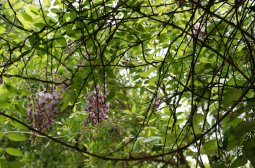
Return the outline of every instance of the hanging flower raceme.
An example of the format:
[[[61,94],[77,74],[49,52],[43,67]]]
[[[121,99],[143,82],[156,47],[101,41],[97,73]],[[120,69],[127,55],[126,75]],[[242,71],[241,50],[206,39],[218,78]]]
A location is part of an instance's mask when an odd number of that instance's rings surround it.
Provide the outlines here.
[[[154,105],[156,109],[160,106],[162,98],[161,96],[160,97],[158,94],[156,98],[154,103],[153,101],[153,105]]]
[[[108,96],[107,92],[108,90],[106,86],[105,85],[104,90],[103,92],[98,89],[100,89],[99,86],[97,86],[95,91],[89,92],[88,95],[87,105],[85,109],[85,110],[88,115],[85,122],[84,121],[84,126],[91,122],[93,126],[97,123],[98,123],[102,124],[103,120],[107,119],[107,115],[109,110],[109,107],[108,109],[110,103],[109,102],[107,103],[104,102],[105,98]]]
[[[66,90],[66,86],[64,83],[63,85],[57,86],[52,86],[53,90],[50,94],[46,91],[42,91],[37,95],[34,96],[38,99],[34,100],[35,103],[33,108],[32,104],[28,102],[26,105],[28,107],[27,110],[28,117],[29,122],[28,122],[30,126],[35,128],[39,131],[45,133],[45,132],[49,132],[49,127],[53,125],[56,120],[56,115],[59,109],[58,107],[58,103],[62,100],[62,96],[60,95]],[[35,143],[36,135],[33,133],[31,137],[32,143],[33,144]],[[58,78],[57,81],[58,83]]]
[[[205,37],[206,32],[205,29],[205,25],[207,24],[197,23],[196,23],[193,28],[192,33],[192,34],[200,40],[204,39]],[[208,26],[211,24],[209,23],[206,25]]]

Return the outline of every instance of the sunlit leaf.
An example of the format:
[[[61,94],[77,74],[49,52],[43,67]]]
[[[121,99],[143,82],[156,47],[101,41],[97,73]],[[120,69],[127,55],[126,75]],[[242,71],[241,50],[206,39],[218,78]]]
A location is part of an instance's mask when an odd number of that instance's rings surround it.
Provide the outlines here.
[[[24,2],[19,2],[18,4],[14,5],[14,7],[12,8],[17,9],[23,6]]]
[[[21,151],[17,149],[11,148],[6,148],[5,151],[9,154],[15,156],[22,156],[23,155]]]
[[[20,134],[15,133],[11,133],[7,135],[8,138],[13,141],[21,141],[29,139],[25,136]]]
[[[5,25],[1,25],[0,30],[0,34],[4,33],[5,31],[6,25],[4,24]]]
[[[22,15],[25,20],[32,23],[33,22],[33,18],[31,16],[24,12],[21,12]]]
[[[49,8],[51,5],[50,0],[43,0],[44,5]]]
[[[144,140],[143,139],[143,144],[149,144],[154,145],[161,139],[163,138],[161,137],[152,136],[154,137],[150,137]]]

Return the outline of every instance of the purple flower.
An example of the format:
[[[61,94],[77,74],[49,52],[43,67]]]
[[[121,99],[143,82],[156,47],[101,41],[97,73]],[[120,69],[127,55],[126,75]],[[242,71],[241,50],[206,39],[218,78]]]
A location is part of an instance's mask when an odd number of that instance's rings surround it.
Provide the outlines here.
[[[88,115],[85,122],[84,121],[84,125],[86,125],[91,122],[93,126],[97,124],[97,123],[102,124],[103,120],[106,120],[109,109],[108,106],[109,108],[110,103],[104,103],[105,98],[108,96],[107,91],[108,91],[107,86],[104,86],[104,90],[105,94],[101,91],[98,89],[100,89],[98,85],[96,88],[96,91],[88,92],[87,106],[86,106],[85,110]]]
[[[200,39],[200,40],[205,38],[206,31],[205,30],[205,24],[200,23],[196,23],[193,28],[192,33],[193,35],[199,39]],[[209,22],[206,26],[206,27],[210,25],[210,24]]]
[[[37,101],[35,100],[34,108],[32,108],[32,104],[28,102],[26,105],[28,107],[27,110],[28,117],[27,117],[29,121],[29,125],[34,127],[38,130],[44,133],[47,131],[48,133],[49,131],[49,127],[53,125],[56,120],[56,115],[59,109],[58,107],[58,103],[62,100],[62,95],[61,97],[62,92],[66,91],[66,90],[65,86],[59,85],[61,86],[52,86],[53,90],[51,94],[46,91],[39,92],[39,94],[35,96],[37,96]],[[33,138],[31,135],[31,139],[35,144],[35,140],[34,136],[35,136],[33,133]],[[58,78],[56,81],[60,81]]]
[[[157,96],[155,100],[155,102],[153,102],[153,104],[155,107],[157,109],[161,103],[162,97],[158,95]]]

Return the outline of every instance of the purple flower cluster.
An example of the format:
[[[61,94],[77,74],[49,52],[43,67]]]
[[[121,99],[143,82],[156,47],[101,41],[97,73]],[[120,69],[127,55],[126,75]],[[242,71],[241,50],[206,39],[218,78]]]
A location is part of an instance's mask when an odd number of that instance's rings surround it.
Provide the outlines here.
[[[154,103],[153,104],[155,107],[157,109],[161,103],[162,97],[158,95],[157,96]]]
[[[31,103],[27,103],[27,106],[30,108],[27,108],[27,112],[30,126],[34,126],[36,128],[40,131],[44,133],[47,131],[49,132],[49,126],[53,126],[53,124],[56,120],[56,114],[58,110],[58,102],[62,100],[62,98],[58,92],[47,93],[46,91],[43,91],[39,93],[39,98],[36,104],[35,105],[35,110],[33,114],[32,104]]]
[[[95,91],[89,92],[88,95],[87,105],[85,109],[85,110],[88,115],[85,122],[84,121],[84,126],[91,122],[93,126],[97,123],[103,124],[102,123],[104,119],[107,119],[107,115],[109,110],[109,107],[108,109],[110,103],[109,102],[107,103],[104,102],[105,98],[108,96],[107,92],[108,90],[106,86],[105,85],[104,90],[105,94],[98,89],[100,89],[99,86],[97,86]]]
[[[39,93],[39,97],[38,95],[36,96],[38,99],[35,104],[33,109],[32,104],[28,102],[26,105],[28,107],[27,110],[28,117],[29,121],[29,125],[36,128],[40,131],[44,133],[47,131],[49,132],[49,126],[53,126],[53,124],[56,120],[56,116],[58,109],[58,103],[62,100],[62,96],[60,95],[66,90],[66,86],[65,84],[69,82],[67,81],[64,82],[66,83],[59,86],[53,86],[53,90],[51,93],[47,93],[47,91],[43,91]],[[59,82],[60,79],[57,79],[56,82]]]
[[[199,39],[204,39],[205,37],[206,32],[205,31],[205,26],[204,28],[205,25],[200,23],[196,23],[193,28],[192,33],[193,35]],[[209,23],[206,25],[209,26]]]

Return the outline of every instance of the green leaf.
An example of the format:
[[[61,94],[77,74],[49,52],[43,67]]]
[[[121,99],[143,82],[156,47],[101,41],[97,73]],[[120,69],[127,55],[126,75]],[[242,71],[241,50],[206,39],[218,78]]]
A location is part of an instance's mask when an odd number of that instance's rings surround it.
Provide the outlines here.
[[[149,144],[154,145],[161,139],[163,138],[161,137],[154,136],[150,137],[144,140],[143,143],[144,144]]]
[[[23,6],[24,2],[20,2],[13,7],[15,9],[17,9]]]
[[[248,160],[247,159],[244,155],[240,155],[231,165],[230,168],[235,168],[243,166],[247,163]]]
[[[5,31],[6,27],[5,23],[4,25],[1,25],[0,28],[0,34],[3,34]]]
[[[9,168],[8,164],[6,163],[8,162],[0,162],[0,167],[3,168]]]
[[[69,101],[64,101],[64,102],[61,107],[61,113],[64,109],[65,110],[69,103]]]
[[[217,162],[213,164],[211,168],[226,168],[225,164],[223,163],[225,162]]]
[[[21,95],[25,96],[28,95],[32,95],[32,93],[26,90],[21,90]]]
[[[243,145],[243,146],[242,152],[250,162],[253,167],[255,166],[255,138],[253,138],[249,139],[250,140],[244,142]]]
[[[43,0],[45,6],[49,8],[51,5],[50,0]]]
[[[233,101],[237,101],[240,97],[242,94],[242,90],[236,88],[232,88],[230,89],[229,89],[225,95],[223,104],[225,109],[226,109],[230,106]]]
[[[212,68],[211,64],[209,63],[199,63],[201,64],[196,64],[195,67],[195,73],[199,74],[204,72],[204,70]]]
[[[33,18],[31,16],[24,12],[20,12],[25,20],[29,22],[33,23]]]
[[[134,113],[136,112],[136,105],[134,104],[131,110],[133,114]]]
[[[28,139],[26,136],[15,133],[11,133],[7,135],[8,138],[13,141],[23,141]]]
[[[60,9],[56,8],[51,8],[51,12],[57,14],[57,13],[61,13],[62,11]]]
[[[5,134],[2,132],[0,132],[0,138],[4,136]]]
[[[0,147],[0,152],[4,149]]]
[[[25,116],[27,116],[27,112],[26,111],[21,105],[17,104],[15,104],[15,109],[21,114]]]
[[[245,134],[245,133],[253,131],[255,128],[255,121],[248,122],[250,121],[246,121],[244,122],[243,122],[236,126],[233,131],[232,135],[235,137],[239,137]]]
[[[8,84],[5,84],[6,89],[10,92],[16,92],[16,89],[12,86]]]
[[[25,130],[29,130],[27,127],[13,120],[11,120],[11,123],[14,127]]]
[[[150,69],[140,74],[140,76],[144,77],[148,77],[150,73],[156,70],[156,68],[154,67],[150,67],[152,68],[148,68]]]
[[[152,147],[152,151],[160,151],[164,145],[165,144],[156,144]]]
[[[63,46],[67,46],[67,43],[65,38],[63,37],[59,38],[56,39],[59,44]]]
[[[10,161],[12,162],[8,162],[8,165],[12,168],[20,168],[24,166],[25,164],[21,162],[15,161]]]
[[[196,124],[200,123],[200,122],[204,121],[205,118],[203,114],[199,113],[195,114],[193,116],[193,123]]]
[[[116,94],[115,90],[112,90],[106,98],[105,101],[105,103],[110,101],[111,100],[115,97],[115,92]]]
[[[0,122],[4,121],[7,117],[0,114]]]
[[[12,104],[6,101],[3,102],[0,102],[0,109],[4,109],[7,108]]]
[[[216,141],[217,140],[214,139],[210,140],[206,142],[202,145],[202,148],[206,151],[212,150],[216,150]]]
[[[75,11],[71,11],[73,12],[70,12],[70,15],[71,21],[75,20],[76,16],[77,18],[77,13]]]
[[[40,14],[40,10],[37,8],[31,5],[27,4],[26,7],[28,7],[31,12],[36,15],[39,15]]]
[[[125,100],[129,100],[129,98],[125,95],[121,93],[117,93],[117,95],[120,99]]]
[[[223,141],[223,149],[227,150],[228,142],[228,136],[229,132],[232,132],[233,128],[233,127],[231,124],[227,129],[224,134]]]
[[[141,140],[142,138],[143,137],[139,137],[139,139],[138,137],[135,143],[134,142],[133,150],[135,151],[139,151],[141,148],[140,138]]]
[[[15,156],[23,156],[22,152],[20,150],[12,148],[6,148],[6,150],[5,151],[9,154]]]

